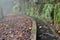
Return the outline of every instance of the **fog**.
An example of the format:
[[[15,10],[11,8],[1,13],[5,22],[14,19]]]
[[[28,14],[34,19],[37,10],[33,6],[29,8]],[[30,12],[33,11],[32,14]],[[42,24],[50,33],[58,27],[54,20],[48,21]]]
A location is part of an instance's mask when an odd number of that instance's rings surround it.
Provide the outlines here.
[[[5,14],[6,16],[9,12],[10,10],[11,12],[11,9],[13,6],[14,5],[13,0],[0,0],[0,8],[2,8],[4,16]]]

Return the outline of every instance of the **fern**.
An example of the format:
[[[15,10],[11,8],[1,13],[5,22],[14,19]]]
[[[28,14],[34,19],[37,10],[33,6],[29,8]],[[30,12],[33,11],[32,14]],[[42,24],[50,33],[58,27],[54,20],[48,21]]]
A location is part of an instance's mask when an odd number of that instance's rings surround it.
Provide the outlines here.
[[[60,3],[58,3],[55,5],[54,14],[54,22],[56,23],[60,23]]]
[[[41,18],[44,19],[52,20],[51,19],[51,14],[53,7],[53,5],[51,4],[45,4],[43,9],[42,10]]]

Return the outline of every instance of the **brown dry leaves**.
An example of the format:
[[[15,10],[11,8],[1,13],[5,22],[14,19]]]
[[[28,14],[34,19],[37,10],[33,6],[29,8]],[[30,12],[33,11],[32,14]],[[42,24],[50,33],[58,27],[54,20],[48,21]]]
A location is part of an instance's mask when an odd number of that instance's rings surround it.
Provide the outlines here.
[[[26,40],[30,40],[30,35],[32,34],[30,34],[32,27],[32,21],[30,17],[22,15],[13,15],[11,16],[7,16],[3,19],[2,20],[0,23],[0,34],[3,34],[0,36],[1,40],[4,36],[6,40]],[[6,33],[7,33],[7,34],[6,35]],[[16,39],[14,39],[14,38],[15,38]]]

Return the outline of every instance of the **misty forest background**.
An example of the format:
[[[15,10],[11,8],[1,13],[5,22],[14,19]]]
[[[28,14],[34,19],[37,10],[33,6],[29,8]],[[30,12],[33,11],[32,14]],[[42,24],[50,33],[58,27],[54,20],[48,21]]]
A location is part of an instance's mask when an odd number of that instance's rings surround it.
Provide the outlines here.
[[[2,18],[4,16],[14,14],[22,14],[26,15],[40,19],[42,19],[46,21],[46,22],[50,22],[53,21],[54,23],[54,27],[56,24],[57,28],[59,24],[60,26],[60,1],[58,0],[0,0],[0,18]]]

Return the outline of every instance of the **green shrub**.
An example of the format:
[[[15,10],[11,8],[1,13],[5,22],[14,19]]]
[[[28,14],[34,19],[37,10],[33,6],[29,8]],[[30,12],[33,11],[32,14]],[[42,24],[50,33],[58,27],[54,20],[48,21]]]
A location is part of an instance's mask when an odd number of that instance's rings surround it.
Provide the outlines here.
[[[41,18],[38,16],[40,16],[37,8],[32,0],[30,0],[29,3],[29,7],[27,8],[25,8],[25,15],[32,16],[30,17]],[[27,4],[26,6],[28,6]]]

